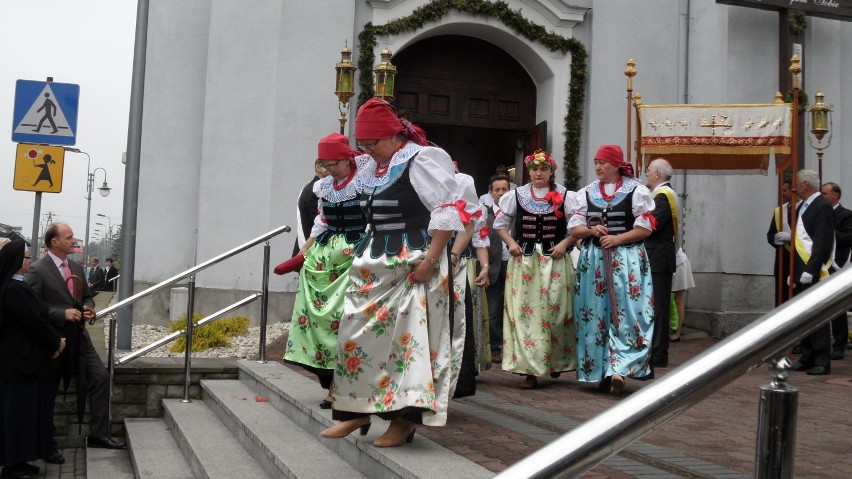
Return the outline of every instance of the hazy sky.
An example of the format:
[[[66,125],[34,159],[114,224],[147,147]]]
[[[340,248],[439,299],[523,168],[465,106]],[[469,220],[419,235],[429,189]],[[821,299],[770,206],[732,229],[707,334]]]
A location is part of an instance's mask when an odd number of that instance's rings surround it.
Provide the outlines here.
[[[52,75],[54,82],[79,84],[80,92],[76,147],[91,155],[91,170],[100,167],[106,169],[106,179],[112,190],[107,198],[102,197],[97,189],[104,181],[104,171],[97,170],[92,198],[90,236],[101,227],[94,223],[109,223],[99,213],[109,216],[113,225],[121,223],[124,187],[124,166],[121,161],[126,146],[137,2],[130,0],[3,0],[0,4],[0,139],[0,223],[23,228],[22,234],[29,238],[32,232],[35,193],[13,190],[13,178],[17,143],[11,141],[16,81],[20,79],[42,81]],[[68,223],[80,240],[84,237],[86,221],[86,196],[87,156],[66,151],[61,193],[42,193],[41,220],[42,228],[48,212],[52,212],[54,220]]]

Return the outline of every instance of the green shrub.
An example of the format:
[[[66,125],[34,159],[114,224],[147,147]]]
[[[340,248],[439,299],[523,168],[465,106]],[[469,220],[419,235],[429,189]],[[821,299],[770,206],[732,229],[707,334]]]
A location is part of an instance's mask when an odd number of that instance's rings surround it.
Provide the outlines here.
[[[230,345],[230,339],[247,333],[249,321],[248,316],[238,316],[216,320],[209,324],[193,328],[192,351],[197,352],[219,347],[225,347]],[[177,320],[169,323],[169,332],[185,331],[186,327],[186,314]],[[176,340],[170,348],[170,352],[180,353],[186,350],[185,335]],[[204,319],[205,315],[197,313],[193,315],[193,322],[196,326],[200,320]]]

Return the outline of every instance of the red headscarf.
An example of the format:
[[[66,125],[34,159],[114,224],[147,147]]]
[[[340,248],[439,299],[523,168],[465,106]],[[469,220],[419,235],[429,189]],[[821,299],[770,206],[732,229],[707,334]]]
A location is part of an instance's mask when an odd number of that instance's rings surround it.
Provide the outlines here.
[[[389,138],[401,133],[410,140],[422,146],[426,146],[428,142],[425,134],[420,127],[406,120],[398,118],[394,109],[387,101],[373,97],[359,108],[355,121],[355,137],[359,140],[371,139],[375,140]]]
[[[319,140],[317,158],[319,160],[350,160],[355,156],[356,152],[349,147],[349,141],[347,137],[338,133],[333,133]]]
[[[619,171],[622,176],[634,177],[634,171],[632,165],[624,161],[624,156],[621,148],[617,145],[602,145],[599,149],[594,158],[596,160],[600,160],[618,167]]]

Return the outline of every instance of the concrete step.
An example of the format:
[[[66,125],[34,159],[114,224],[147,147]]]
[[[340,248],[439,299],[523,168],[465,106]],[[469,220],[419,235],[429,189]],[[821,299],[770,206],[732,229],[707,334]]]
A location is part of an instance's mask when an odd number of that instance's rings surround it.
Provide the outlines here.
[[[259,397],[256,392],[238,380],[202,380],[201,384],[204,400],[222,422],[240,441],[245,449],[274,476],[307,479],[325,479],[330,477],[367,478],[336,456],[318,440],[317,436],[307,433],[267,402],[265,397]]]
[[[387,430],[387,422],[373,416],[373,426],[367,436],[360,436],[356,433],[341,439],[318,439],[336,455],[355,467],[360,473],[372,478],[404,478],[409,479],[433,477],[462,477],[466,479],[491,478],[494,474],[481,466],[419,435],[415,436],[413,443],[398,448],[375,448],[371,443]],[[331,418],[331,411],[319,409],[319,403],[324,396],[324,392],[317,383],[293,371],[279,363],[270,362],[263,364],[248,360],[237,362],[240,381],[247,385],[254,393],[267,399],[267,403],[286,416],[313,437],[318,438],[321,431],[336,423]]]
[[[134,472],[130,457],[128,450],[119,450],[92,448],[86,448],[86,477],[91,478],[134,479]]]
[[[183,455],[169,427],[163,418],[144,419],[146,418],[134,419],[129,418],[124,420],[127,433],[127,442],[133,471],[136,479],[196,479]],[[111,475],[90,475],[87,477],[114,477]]]
[[[267,479],[273,477],[245,450],[240,442],[226,426],[218,419],[213,411],[202,401],[183,403],[178,399],[163,399],[164,419],[170,428],[194,475],[200,479]]]

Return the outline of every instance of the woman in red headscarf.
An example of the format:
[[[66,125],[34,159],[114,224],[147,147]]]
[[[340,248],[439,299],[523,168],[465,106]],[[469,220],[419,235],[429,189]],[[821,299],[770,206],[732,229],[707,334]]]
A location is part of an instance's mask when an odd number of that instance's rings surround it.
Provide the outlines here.
[[[500,197],[499,210],[493,225],[501,239],[506,243],[511,257],[507,267],[504,307],[502,368],[526,376],[520,387],[526,389],[535,388],[538,376],[558,377],[562,372],[574,370],[576,366],[575,344],[576,340],[573,312],[573,296],[574,268],[568,253],[576,242],[567,229],[567,220],[574,211],[571,198],[573,194],[554,182],[556,163],[548,153],[540,150],[524,159],[532,181]]]
[[[463,216],[456,201],[458,189],[449,155],[442,149],[429,146],[421,129],[397,116],[392,107],[382,99],[371,99],[360,108],[355,119],[356,138],[370,160],[356,177],[362,206],[368,221],[367,236],[357,250],[350,273],[352,283],[347,292],[343,318],[340,325],[333,393],[333,418],[342,422],[324,431],[321,436],[333,438],[343,437],[360,428],[365,435],[373,414],[391,421],[389,429],[373,443],[379,447],[399,446],[413,439],[415,424],[443,426],[446,421],[449,395],[460,362],[464,339],[451,335],[448,313],[454,298],[449,296],[449,257],[447,245],[452,233],[464,231]],[[470,206],[472,214],[477,205]]]
[[[650,268],[643,241],[652,232],[654,221],[651,213],[655,205],[649,190],[634,178],[632,166],[624,161],[622,150],[617,145],[604,145],[597,152],[594,162],[598,179],[580,191],[576,197],[578,210],[568,223],[574,236],[584,241],[577,267],[576,295],[574,305],[577,324],[577,379],[582,382],[598,382],[600,388],[616,395],[622,392],[627,377],[648,378],[651,372],[650,365],[654,309]]]
[[[348,138],[337,132],[320,139],[315,167],[330,174],[314,183],[313,192],[319,199],[319,210],[309,237],[298,254],[304,257],[284,360],[300,365],[317,375],[323,388],[330,389],[333,378],[339,325],[343,314],[345,293],[350,283],[349,272],[355,249],[363,238],[366,222],[359,205],[358,197],[360,193],[354,180],[357,170],[354,158],[356,152],[350,148]],[[326,409],[331,407],[331,393],[319,406]]]

